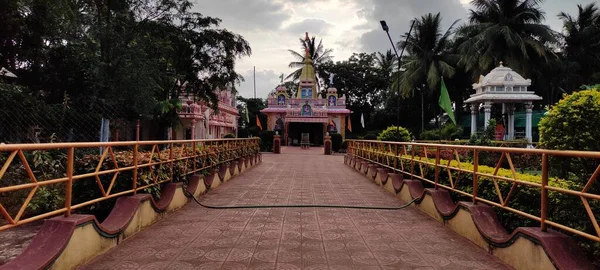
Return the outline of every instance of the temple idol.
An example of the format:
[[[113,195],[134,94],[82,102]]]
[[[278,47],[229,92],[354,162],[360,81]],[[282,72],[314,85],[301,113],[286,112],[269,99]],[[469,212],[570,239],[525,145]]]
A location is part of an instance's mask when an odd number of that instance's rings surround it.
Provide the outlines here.
[[[338,133],[345,139],[346,120],[346,116],[350,114],[350,110],[346,109],[346,99],[344,95],[339,96],[336,88],[329,88],[324,95],[321,93],[311,57],[307,49],[305,55],[304,63],[299,80],[299,85],[295,97],[290,97],[287,92],[286,88],[283,84],[277,87],[274,93],[270,94],[268,98],[268,107],[260,111],[267,116],[267,129],[278,132],[282,137],[282,145],[299,145],[300,143],[302,134],[309,134],[310,145],[322,145],[324,137],[327,132],[331,134]],[[306,38],[308,41],[308,33],[306,33]]]

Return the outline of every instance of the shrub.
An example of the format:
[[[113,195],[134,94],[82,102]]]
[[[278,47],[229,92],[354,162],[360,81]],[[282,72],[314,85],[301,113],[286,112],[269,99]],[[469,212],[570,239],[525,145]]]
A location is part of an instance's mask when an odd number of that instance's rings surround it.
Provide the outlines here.
[[[380,133],[378,137],[379,140],[386,141],[407,142],[411,140],[411,136],[409,131],[406,129],[402,127],[394,126],[389,126],[388,128]]]
[[[264,130],[260,132],[260,145],[261,151],[269,152],[273,150],[273,145],[274,131],[266,130]]]
[[[341,144],[340,149],[344,150],[344,152],[347,148],[347,140],[344,140]]]
[[[342,141],[342,135],[337,133],[333,134],[331,134],[332,148],[333,151],[338,153],[341,147]]]
[[[567,95],[548,111],[547,115],[542,118],[539,124],[540,138],[540,146],[547,149],[570,150],[600,151],[600,116],[600,90],[584,90]]]
[[[363,139],[366,140],[376,140],[378,139],[377,136],[378,135],[372,134],[368,134],[364,136]]]
[[[452,140],[460,137],[460,136],[463,132],[463,131],[462,127],[454,125],[455,124],[449,123],[448,123],[441,129],[440,134],[441,139],[448,140]]]
[[[230,133],[226,134],[222,137],[225,138],[236,138],[236,136],[234,134]]]
[[[424,130],[419,136],[420,139],[423,140],[439,140],[440,138],[440,134],[439,130]]]

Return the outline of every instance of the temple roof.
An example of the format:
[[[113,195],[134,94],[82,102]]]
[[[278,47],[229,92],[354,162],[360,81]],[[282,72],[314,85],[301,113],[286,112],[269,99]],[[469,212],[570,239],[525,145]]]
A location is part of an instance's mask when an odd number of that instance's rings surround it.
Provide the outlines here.
[[[499,66],[495,68],[486,75],[480,77],[479,82],[473,84],[473,89],[489,86],[531,86],[531,80],[523,78],[522,76],[508,67],[503,66],[501,61]]]
[[[473,89],[475,89],[477,93],[471,95],[465,102],[466,103],[497,102],[505,102],[514,103],[539,100],[542,100],[542,97],[538,96],[533,92],[528,90],[528,88],[531,84],[531,80],[523,78],[522,76],[508,67],[503,66],[501,61],[500,65],[484,76],[480,76],[479,81],[473,85]]]

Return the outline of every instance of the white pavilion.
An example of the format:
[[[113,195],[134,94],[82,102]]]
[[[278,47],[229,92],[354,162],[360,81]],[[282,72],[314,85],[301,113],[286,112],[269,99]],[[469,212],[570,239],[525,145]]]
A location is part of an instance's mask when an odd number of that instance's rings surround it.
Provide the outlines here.
[[[514,113],[516,108],[516,104],[524,104],[526,112],[526,125],[525,136],[530,143],[532,140],[532,117],[533,101],[543,100],[533,92],[527,90],[531,83],[531,79],[525,79],[519,74],[507,67],[503,66],[501,61],[500,65],[484,76],[481,75],[478,83],[473,84],[473,88],[477,91],[467,99],[465,103],[471,104],[471,136],[477,132],[477,118],[480,106],[483,105],[484,111],[484,128],[486,128],[491,117],[492,106],[495,104],[502,104],[502,114],[507,116],[507,132],[506,139],[511,140],[515,138],[515,120]]]

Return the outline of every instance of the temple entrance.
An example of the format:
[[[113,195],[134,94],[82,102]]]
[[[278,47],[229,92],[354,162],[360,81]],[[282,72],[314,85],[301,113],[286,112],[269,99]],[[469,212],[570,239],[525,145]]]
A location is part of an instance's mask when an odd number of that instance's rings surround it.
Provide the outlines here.
[[[303,133],[309,133],[309,139],[311,146],[323,146],[324,127],[322,123],[301,123],[293,122],[289,123],[287,136],[289,137],[289,145],[296,146],[300,146],[301,141]]]

